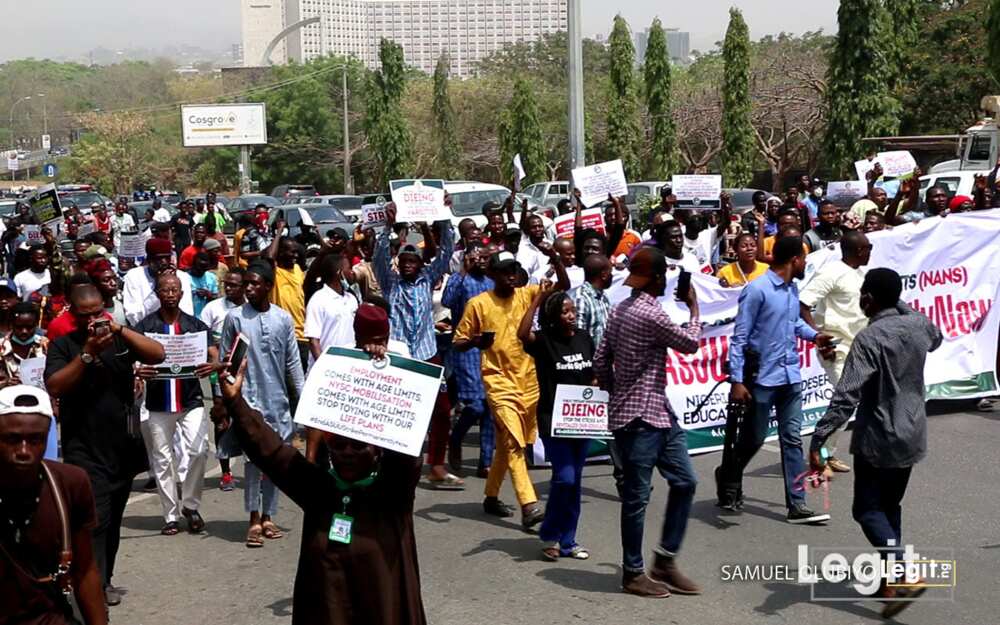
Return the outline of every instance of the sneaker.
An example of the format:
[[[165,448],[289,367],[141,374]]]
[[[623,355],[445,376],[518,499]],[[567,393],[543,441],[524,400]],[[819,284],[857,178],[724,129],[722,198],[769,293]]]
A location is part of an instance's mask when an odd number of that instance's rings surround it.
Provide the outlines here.
[[[793,524],[809,524],[827,521],[830,519],[830,515],[826,513],[816,513],[804,505],[800,504],[788,509],[787,522]]]
[[[851,471],[851,467],[847,464],[839,459],[835,457],[831,456],[827,461],[827,465],[835,472],[842,473],[847,473]]]
[[[700,587],[681,572],[677,566],[674,557],[663,555],[656,553],[653,567],[649,573],[649,577],[654,581],[666,584],[674,593],[689,595],[698,595],[702,592]]]
[[[625,593],[633,594],[641,597],[652,598],[665,598],[670,596],[670,589],[664,584],[656,581],[647,576],[644,572],[639,572],[635,573],[625,571],[623,575],[622,588]]]
[[[496,497],[486,497],[483,502],[484,513],[503,518],[508,518],[514,516],[514,510]]]
[[[230,472],[227,472],[222,475],[219,486],[220,490],[227,492],[233,491],[234,489],[235,480]]]

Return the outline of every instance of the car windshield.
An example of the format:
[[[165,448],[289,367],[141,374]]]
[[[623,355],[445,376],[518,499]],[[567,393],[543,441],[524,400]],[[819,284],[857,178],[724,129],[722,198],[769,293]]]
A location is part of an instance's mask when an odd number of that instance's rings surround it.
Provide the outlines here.
[[[308,205],[307,210],[315,223],[324,222],[328,223],[339,222],[346,222],[351,221],[338,210],[332,206],[326,205]]]
[[[362,204],[362,197],[340,197],[336,198],[328,198],[325,203],[341,211],[350,211],[348,210],[360,211]]]
[[[452,211],[454,215],[458,216],[481,215],[483,206],[488,202],[494,202],[501,205],[505,203],[511,193],[505,189],[493,189],[495,190],[474,191],[458,192],[450,194],[452,202]]]
[[[269,208],[281,205],[281,201],[277,198],[265,195],[254,195],[250,196],[242,196],[238,199],[242,203],[242,208],[249,209],[253,209],[259,204],[263,204]]]
[[[78,208],[89,208],[92,203],[97,202],[103,204],[104,200],[97,192],[74,192],[60,196],[60,203],[67,206],[69,202],[73,202]]]

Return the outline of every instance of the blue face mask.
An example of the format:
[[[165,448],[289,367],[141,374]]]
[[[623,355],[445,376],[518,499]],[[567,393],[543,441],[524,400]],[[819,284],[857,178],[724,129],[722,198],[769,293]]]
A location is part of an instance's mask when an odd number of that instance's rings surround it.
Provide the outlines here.
[[[37,336],[36,334],[32,334],[28,339],[24,340],[20,339],[13,333],[11,333],[10,336],[11,341],[19,345],[24,346],[28,346],[32,345],[36,342]]]

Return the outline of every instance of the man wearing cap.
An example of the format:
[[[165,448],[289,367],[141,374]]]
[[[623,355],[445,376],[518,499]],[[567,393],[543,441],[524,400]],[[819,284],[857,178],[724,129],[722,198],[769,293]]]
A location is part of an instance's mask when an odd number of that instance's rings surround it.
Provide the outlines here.
[[[697,482],[687,449],[685,434],[664,392],[667,383],[664,365],[669,348],[688,355],[698,351],[702,328],[694,284],[682,298],[689,311],[690,320],[686,327],[675,324],[657,300],[666,293],[668,260],[662,251],[648,246],[640,249],[630,261],[629,275],[624,284],[632,289],[631,295],[613,309],[594,359],[594,370],[600,386],[610,393],[608,428],[612,431],[623,474],[621,486],[621,536],[623,552],[623,591],[645,597],[668,597],[671,591],[681,594],[700,594],[700,588],[678,570],[675,559],[683,540]],[[655,549],[654,566],[646,576],[642,553],[645,513],[649,498],[652,473],[654,466],[667,479],[670,488],[660,541]]]
[[[403,244],[397,254],[398,270],[392,270],[389,237],[395,225],[396,208],[393,202],[386,206],[386,226],[378,236],[373,260],[375,274],[382,291],[390,305],[390,324],[391,338],[405,342],[413,358],[440,364],[432,314],[434,286],[446,273],[454,245],[454,234],[449,221],[437,222],[441,235],[440,247],[436,244],[429,225],[423,222],[420,226],[424,239],[424,251],[411,244]],[[446,470],[445,461],[450,425],[450,406],[446,392],[439,392],[432,417],[428,447],[428,463],[431,467],[428,479],[432,487],[451,490],[464,488],[464,481]],[[425,266],[424,257],[434,259]]]
[[[527,469],[526,446],[534,442],[537,434],[536,410],[539,392],[533,359],[526,354],[517,335],[518,323],[541,290],[540,284],[516,288],[520,266],[513,254],[505,251],[492,254],[489,263],[489,275],[494,283],[494,288],[469,300],[455,333],[453,349],[463,351],[475,348],[480,350],[482,376],[488,404],[494,419],[496,448],[485,485],[484,512],[495,516],[510,517],[514,512],[497,497],[508,470],[522,513],[522,526],[528,531],[540,522],[544,516]],[[558,278],[557,289],[568,290],[569,280],[559,255],[553,250],[550,257]]]
[[[101,293],[92,285],[81,285],[70,293],[71,310],[76,319],[76,330],[50,343],[46,361],[45,379],[48,392],[60,400],[60,424],[64,462],[82,467],[89,474],[97,508],[97,524],[93,531],[95,555],[104,585],[107,602],[112,606],[120,602],[121,596],[111,584],[120,537],[121,524],[133,480],[138,473],[145,469],[147,460],[134,403],[134,364],[159,364],[165,357],[163,347],[158,343],[107,318]]]
[[[172,246],[169,240],[155,237],[146,241],[146,265],[131,269],[126,273],[123,283],[123,307],[129,324],[134,325],[150,314],[159,309],[160,303],[155,293],[155,283],[158,276],[165,272],[174,272],[181,281],[183,295],[180,304],[181,310],[192,315],[194,310],[190,277],[186,272],[175,269],[173,262]]]
[[[62,591],[69,588],[87,625],[107,624],[101,580],[95,561],[91,532],[96,527],[94,497],[86,471],[70,464],[44,461],[47,432],[54,427],[51,402],[44,391],[30,386],[16,385],[0,389],[0,554],[0,602],[5,623],[69,623],[72,619],[72,608]],[[60,563],[69,566],[64,577],[51,575]],[[61,552],[72,552],[71,561],[63,561]],[[66,513],[60,515],[57,497]]]
[[[211,261],[210,270],[216,275],[217,281],[221,284],[228,272],[229,268],[225,260],[222,246],[218,241],[212,238],[207,238],[203,245],[203,249],[208,255]]]

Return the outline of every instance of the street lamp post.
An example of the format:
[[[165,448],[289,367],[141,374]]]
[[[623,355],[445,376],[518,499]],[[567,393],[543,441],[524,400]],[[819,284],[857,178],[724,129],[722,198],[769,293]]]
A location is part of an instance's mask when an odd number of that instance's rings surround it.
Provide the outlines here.
[[[47,106],[45,98],[46,94],[44,93],[38,93],[37,96],[44,99],[42,100],[43,112],[43,135],[48,134],[47,125]]]
[[[347,65],[343,65],[342,80],[343,102],[343,124],[344,146],[344,165],[343,163],[344,191],[345,195],[354,195],[354,187],[351,175],[351,161],[349,131],[348,108],[347,73]]]
[[[571,169],[585,165],[584,142],[583,76],[581,20],[581,6],[582,0],[567,0],[568,8],[567,12],[568,30],[569,112],[569,165]]]
[[[13,103],[10,110],[9,121],[9,125],[8,127],[11,134],[11,145],[16,155],[17,148],[16,143],[16,134],[14,128],[14,110],[19,103],[23,101],[30,100],[32,96],[23,96]],[[11,180],[15,181],[16,170],[11,170]]]

